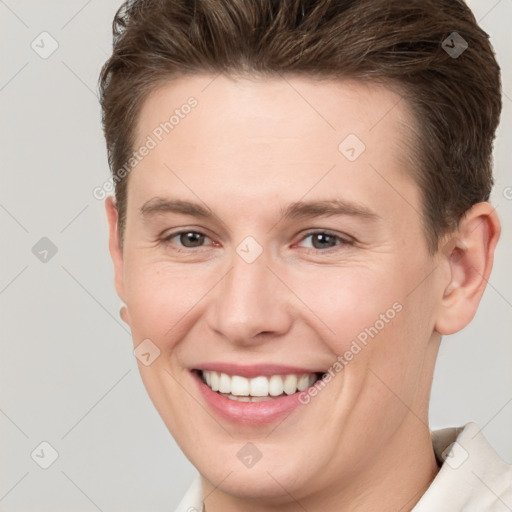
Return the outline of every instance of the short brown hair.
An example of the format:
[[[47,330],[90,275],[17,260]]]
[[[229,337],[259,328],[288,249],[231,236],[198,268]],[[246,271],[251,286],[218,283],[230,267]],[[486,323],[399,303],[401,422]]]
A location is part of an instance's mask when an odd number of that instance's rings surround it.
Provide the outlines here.
[[[99,82],[104,128],[110,168],[114,176],[128,161],[133,150],[135,129],[142,103],[156,87],[175,77],[197,73],[247,74],[257,76],[279,76],[286,73],[325,78],[347,78],[388,83],[399,88],[417,122],[418,130],[413,147],[415,165],[411,172],[422,193],[424,229],[431,253],[437,250],[440,237],[456,227],[458,222],[472,205],[489,199],[492,186],[492,149],[502,107],[500,72],[488,35],[480,28],[468,6],[460,0],[128,0],[118,9],[113,22],[113,53],[102,69]],[[115,194],[119,217],[118,225],[122,244],[126,218],[127,174],[116,180]],[[448,51],[456,39],[467,43],[467,49],[457,58]]]

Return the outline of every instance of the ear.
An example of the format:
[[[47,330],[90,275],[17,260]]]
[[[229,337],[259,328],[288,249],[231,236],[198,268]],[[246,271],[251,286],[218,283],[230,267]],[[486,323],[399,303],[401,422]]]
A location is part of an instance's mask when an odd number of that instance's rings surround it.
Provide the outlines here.
[[[492,269],[495,248],[500,236],[501,229],[499,220],[494,208],[487,201],[475,205],[468,211],[460,222],[457,230],[448,237],[448,241],[440,252],[440,265],[445,266],[447,278],[443,283],[442,297],[435,327],[436,331],[443,335],[452,334],[461,330],[473,319],[486,286]]]
[[[114,282],[117,293],[121,300],[125,303],[124,290],[124,263],[123,256],[118,229],[118,213],[114,197],[108,196],[105,201],[105,206],[109,229],[109,249],[114,267]]]

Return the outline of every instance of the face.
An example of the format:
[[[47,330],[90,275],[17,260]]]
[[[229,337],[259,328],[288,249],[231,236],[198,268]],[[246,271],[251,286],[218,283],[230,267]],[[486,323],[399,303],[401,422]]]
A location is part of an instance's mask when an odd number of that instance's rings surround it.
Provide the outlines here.
[[[420,216],[421,196],[407,166],[408,150],[404,142],[412,122],[401,98],[386,88],[354,82],[315,82],[306,78],[251,80],[196,75],[168,83],[147,98],[138,121],[136,148],[154,142],[129,175],[125,239],[122,256],[116,263],[116,287],[126,306],[135,347],[145,342],[146,364],[138,361],[142,378],[153,403],[177,442],[208,483],[220,484],[216,492],[278,501],[292,495],[298,499],[343,483],[357,482],[404,454],[409,439],[417,439],[419,430],[427,433],[428,399],[438,339],[434,333],[436,308],[440,290],[435,257],[429,256]],[[172,127],[164,124],[178,108]],[[324,372],[324,379],[312,384]]]

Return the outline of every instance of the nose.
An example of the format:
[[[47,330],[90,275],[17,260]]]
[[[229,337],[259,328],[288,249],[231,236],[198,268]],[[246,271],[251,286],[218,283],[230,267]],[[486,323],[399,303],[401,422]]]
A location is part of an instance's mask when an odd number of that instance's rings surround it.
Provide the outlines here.
[[[291,292],[276,275],[276,271],[268,260],[265,251],[252,263],[245,262],[236,252],[233,256],[231,268],[215,288],[209,307],[207,315],[209,327],[218,334],[234,344],[242,346],[260,345],[264,340],[268,340],[281,336],[290,330],[292,322],[292,311]]]

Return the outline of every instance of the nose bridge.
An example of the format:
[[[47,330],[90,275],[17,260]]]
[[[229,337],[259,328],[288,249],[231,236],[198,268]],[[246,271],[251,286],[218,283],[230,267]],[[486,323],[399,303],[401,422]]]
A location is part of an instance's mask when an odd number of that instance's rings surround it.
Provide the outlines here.
[[[254,252],[256,248],[249,239],[246,245],[243,241],[233,253],[229,272],[219,284],[215,294],[209,318],[210,327],[224,336],[233,343],[248,344],[254,343],[256,335],[263,333],[276,335],[285,332],[289,327],[290,320],[286,302],[286,295],[274,274],[266,267],[269,263],[267,254],[263,251],[258,255]]]

